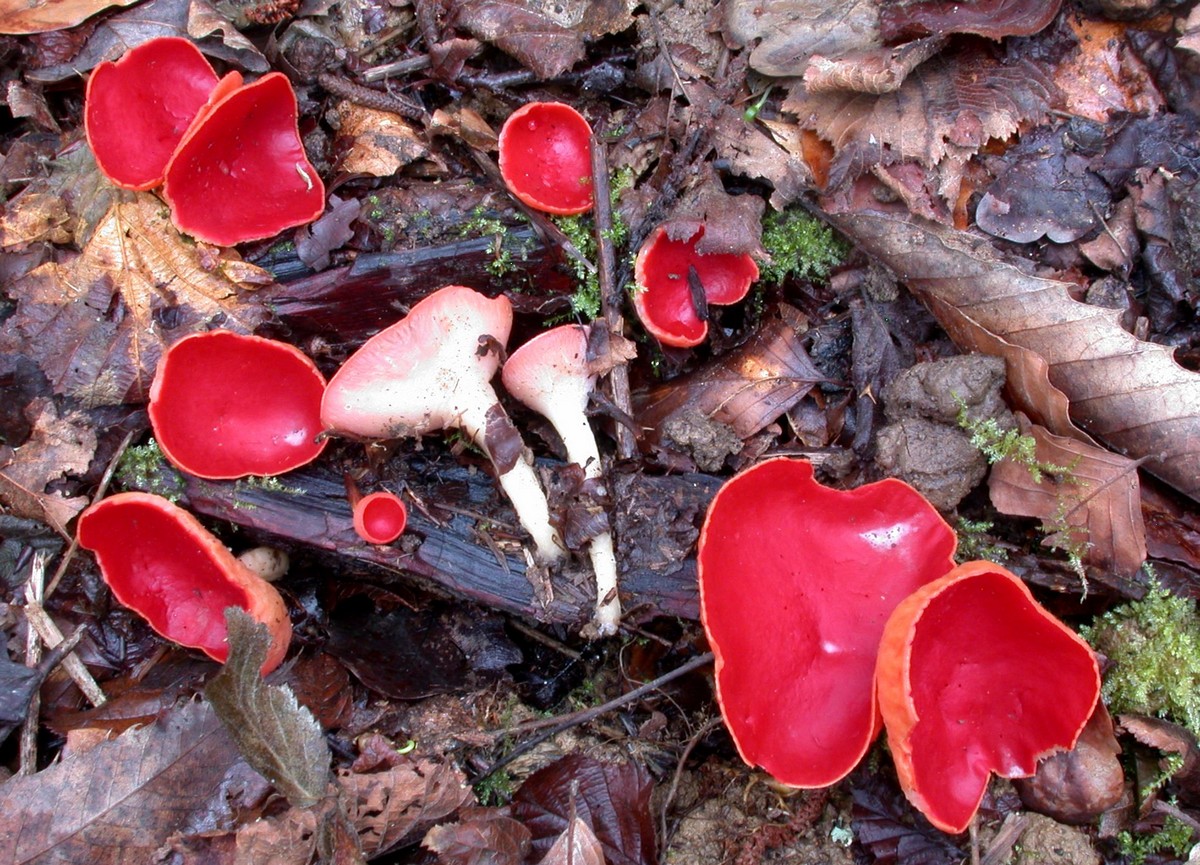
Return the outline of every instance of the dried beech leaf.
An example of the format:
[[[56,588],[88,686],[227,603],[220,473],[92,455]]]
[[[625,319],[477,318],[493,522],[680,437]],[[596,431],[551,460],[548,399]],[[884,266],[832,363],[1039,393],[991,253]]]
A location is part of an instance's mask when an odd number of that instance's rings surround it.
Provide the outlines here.
[[[457,7],[454,22],[479,39],[491,43],[516,59],[542,79],[552,78],[567,71],[584,57],[585,36],[568,23],[574,16],[565,14],[556,17],[548,10],[554,7],[518,0],[468,0]],[[557,8],[566,13],[581,6],[578,2],[560,4]]]
[[[46,490],[49,485],[69,473],[84,474],[96,450],[97,440],[92,421],[76,411],[62,414],[49,399],[37,398],[26,407],[25,413],[32,427],[31,437],[5,460],[0,449],[0,499],[10,514],[45,522],[65,537],[71,536],[66,526],[88,503],[84,497],[67,498],[59,492]]]
[[[947,35],[953,33],[975,34],[998,40],[1006,36],[1027,36],[1038,32],[1050,24],[1059,11],[1061,0],[975,0],[969,4],[952,0],[922,0],[922,2],[896,3],[881,4],[880,23],[882,39],[889,42],[931,35]]]
[[[535,855],[543,855],[568,826],[572,814],[589,824],[601,844],[607,865],[652,865],[655,861],[655,835],[649,808],[653,784],[648,774],[636,764],[606,764],[581,754],[571,754],[534,773],[522,785],[513,798],[512,811],[532,832]]]
[[[330,753],[321,729],[308,710],[300,707],[289,688],[265,685],[260,674],[270,641],[266,627],[239,608],[230,607],[226,611],[230,647],[228,659],[221,671],[205,688],[205,695],[237,744],[245,759],[297,808],[311,806],[325,796],[330,778]]]
[[[24,0],[0,0],[0,34],[13,35],[23,35],[53,31],[73,27],[100,11],[113,6],[129,6],[139,0],[35,0],[31,2]]]
[[[801,86],[793,86],[782,108],[796,116],[801,129],[811,129],[834,146],[835,154],[829,173],[829,188],[837,187],[877,166],[911,161],[927,167],[941,167],[940,194],[949,201],[956,197],[963,165],[990,139],[1002,140],[1015,133],[1022,123],[1042,117],[1048,108],[1050,91],[1044,75],[1032,61],[1021,59],[1006,62],[981,46],[973,45],[935,57],[912,71],[896,91],[878,96],[845,92],[809,93]]]
[[[337,106],[339,121],[338,145],[341,156],[338,167],[342,171],[353,174],[364,174],[376,177],[390,176],[416,160],[430,158],[430,151],[424,136],[397,114],[344,101]]]
[[[7,289],[19,305],[0,338],[0,350],[29,356],[36,361],[58,392],[74,397],[89,407],[141,401],[145,398],[164,344],[217,321],[225,328],[249,332],[265,317],[262,309],[242,302],[239,291],[250,286],[249,279],[263,279],[265,272],[241,261],[235,253],[186,243],[168,220],[166,208],[152,194],[140,193],[112,206],[78,256],[43,264]]]
[[[1021,435],[1030,435],[1037,441],[1037,458],[1039,462],[1068,468],[1064,476],[1045,476],[1037,483],[1028,468],[1011,460],[1004,460],[994,465],[988,483],[992,503],[1001,513],[1040,518],[1048,531],[1070,531],[1070,538],[1047,537],[1047,544],[1066,549],[1085,542],[1084,561],[1123,576],[1133,576],[1146,559],[1145,529],[1140,502],[1140,487],[1135,462],[1126,457],[1068,438],[1056,436],[1018,414]]]
[[[1117,311],[1080,303],[1070,297],[1066,283],[1032,275],[1006,261],[989,246],[962,232],[903,215],[862,212],[830,217],[838,227],[863,249],[903,276],[907,285],[957,339],[957,320],[966,317],[973,326],[1044,358],[1050,382],[1068,397],[1073,421],[1110,447],[1135,459],[1145,459],[1144,467],[1191,498],[1200,498],[1200,376],[1176,363],[1169,348],[1136,339],[1117,324]]]
[[[506,809],[470,808],[461,813],[458,822],[436,826],[428,831],[421,845],[437,854],[442,865],[522,865],[531,850],[531,833],[523,824],[509,816]]]
[[[554,843],[541,861],[540,865],[605,865],[605,858],[599,841],[585,822],[576,817],[569,823],[567,827]]]
[[[813,55],[803,74],[804,87],[812,94],[837,90],[848,90],[872,94],[888,93],[897,90],[911,71],[937,53],[945,45],[941,37],[929,37],[894,47],[881,47],[849,53],[837,58],[828,58],[822,55]]]
[[[725,36],[736,46],[745,46],[758,41],[749,58],[751,67],[762,74],[781,77],[802,75],[812,55],[820,54],[833,60],[848,53],[878,46],[879,4],[873,0],[777,0],[771,4],[751,0],[727,0],[721,4]]]
[[[767,322],[742,346],[692,372],[655,386],[635,396],[634,413],[640,427],[651,430],[661,430],[666,422],[688,411],[700,412],[709,419],[732,427],[740,439],[748,438],[776,420],[804,397],[824,376],[816,369],[792,326],[784,319],[776,318]]]
[[[193,702],[171,712],[155,724],[128,731],[113,741],[101,742],[85,752],[65,757],[62,761],[34,775],[9,778],[0,788],[0,865],[70,863],[109,865],[152,861],[152,854],[173,835],[200,825],[217,825],[234,819],[235,802],[228,795],[228,773],[242,762],[236,747],[208,705]]]

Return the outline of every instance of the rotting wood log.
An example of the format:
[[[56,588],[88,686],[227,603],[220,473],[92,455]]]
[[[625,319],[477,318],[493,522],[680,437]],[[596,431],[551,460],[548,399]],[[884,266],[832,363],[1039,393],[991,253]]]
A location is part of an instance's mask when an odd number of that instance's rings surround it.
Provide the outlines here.
[[[407,484],[441,523],[412,506],[405,535],[392,546],[369,545],[356,535],[342,477],[326,466],[307,467],[272,480],[212,481],[181,475],[177,488],[180,504],[201,515],[234,523],[254,535],[271,535],[280,545],[303,545],[400,573],[452,595],[533,621],[580,626],[590,618],[594,604],[592,577],[579,562],[551,576],[552,599],[541,604],[526,574],[525,559],[504,526],[517,526],[515,516],[488,474],[463,467],[446,456],[436,462],[422,457],[409,459]],[[698,599],[693,545],[704,510],[721,480],[706,475],[652,476],[619,473],[614,484],[617,506],[614,514],[623,605],[639,623],[658,616],[698,619]],[[173,475],[164,463],[159,479]],[[486,530],[493,536],[490,545],[482,536]]]

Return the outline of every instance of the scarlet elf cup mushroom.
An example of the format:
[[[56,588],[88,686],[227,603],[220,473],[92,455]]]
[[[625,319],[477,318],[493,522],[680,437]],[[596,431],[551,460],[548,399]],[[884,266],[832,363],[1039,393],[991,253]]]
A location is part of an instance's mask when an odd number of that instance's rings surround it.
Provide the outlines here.
[[[224,610],[231,606],[240,607],[269,630],[270,646],[261,670],[265,675],[284,659],[291,636],[291,626],[281,594],[270,584],[244,567],[194,516],[159,496],[135,492],[115,494],[89,507],[79,518],[76,537],[81,546],[94,552],[103,577],[118,601],[142,616],[157,633],[179,644],[198,649],[219,662],[228,657],[227,632]]]
[[[387,439],[422,435],[439,430],[460,429],[491,459],[498,481],[512,503],[521,522],[531,536],[540,562],[558,561],[565,549],[550,522],[547,500],[518,433],[502,407],[490,383],[500,365],[499,352],[509,339],[513,311],[506,297],[491,298],[464,286],[445,286],[414,305],[407,316],[368,340],[334,375],[324,393],[321,412],[322,423],[329,432],[365,439]]]
[[[296,468],[318,457],[326,445],[321,433],[320,407],[325,385],[324,377],[308,357],[287,343],[219,330],[186,336],[170,346],[159,363],[150,393],[149,413],[154,433],[165,456],[177,467],[196,476],[211,479],[230,479],[253,475],[276,475]]]
[[[507,187],[521,201],[535,209],[558,215],[572,215],[586,212],[594,206],[590,154],[591,128],[584,116],[567,104],[551,102],[534,102],[519,108],[503,123],[498,142],[500,171]]]
[[[723,717],[742,758],[791,786],[814,789],[836,783],[858,763],[882,727],[875,694],[874,675],[879,640],[890,612],[909,594],[952,569],[956,535],[922,496],[901,481],[890,479],[842,492],[817,484],[808,461],[782,458],[764,461],[724,483],[708,509],[698,544],[698,564],[702,620],[715,656],[717,695]]]
[[[1087,643],[1037,603],[1023,582],[998,564],[970,561],[918,589],[894,609],[881,636],[876,673],[878,698],[898,776],[907,798],[938,828],[955,834],[967,828],[981,801],[992,773],[1009,778],[1032,776],[1041,757],[1073,747],[1097,705],[1101,680],[1095,656]]]
[[[603,468],[595,437],[586,415],[589,397],[596,383],[596,374],[590,370],[588,360],[588,328],[578,325],[564,325],[539,334],[513,352],[503,366],[502,381],[509,394],[547,418],[561,437],[569,459],[583,469],[585,478],[600,481],[603,477]],[[615,634],[620,622],[617,566],[611,531],[602,531],[589,541],[589,555],[596,578],[596,606],[592,624],[598,636]]]

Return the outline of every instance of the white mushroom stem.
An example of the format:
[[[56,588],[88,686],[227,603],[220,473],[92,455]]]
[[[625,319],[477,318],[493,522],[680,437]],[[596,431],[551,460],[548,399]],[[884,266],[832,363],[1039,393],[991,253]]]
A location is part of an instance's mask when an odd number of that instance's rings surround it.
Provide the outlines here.
[[[569,459],[582,467],[586,478],[600,480],[604,474],[595,437],[586,414],[589,396],[595,383],[595,375],[589,371],[587,361],[587,330],[579,325],[568,325],[545,332],[522,346],[510,356],[502,371],[502,381],[510,394],[546,418],[562,438]],[[596,580],[596,604],[592,624],[597,636],[608,636],[616,633],[621,619],[616,556],[611,532],[605,531],[591,538],[588,550]]]

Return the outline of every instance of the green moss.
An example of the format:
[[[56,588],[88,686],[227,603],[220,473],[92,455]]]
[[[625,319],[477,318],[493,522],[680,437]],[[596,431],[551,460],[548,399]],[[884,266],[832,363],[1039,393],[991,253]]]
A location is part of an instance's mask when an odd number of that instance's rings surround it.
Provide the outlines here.
[[[128,447],[121,457],[115,475],[117,485],[126,490],[135,490],[157,494],[173,502],[178,502],[182,496],[184,481],[182,476],[165,458],[155,439],[151,438],[145,445]]]
[[[1194,600],[1173,595],[1154,581],[1143,599],[1117,607],[1095,620],[1092,626],[1082,629],[1083,636],[1099,651],[1109,658],[1111,665],[1105,676],[1103,691],[1107,703],[1114,712],[1133,712],[1169,718],[1185,726],[1195,735],[1200,735],[1200,625]]]
[[[849,246],[828,226],[798,206],[781,212],[773,211],[764,216],[762,227],[762,243],[771,260],[760,267],[760,277],[764,283],[778,283],[788,278],[825,280],[834,267],[844,261],[849,251]]]
[[[1192,844],[1192,830],[1187,824],[1173,816],[1168,815],[1161,829],[1156,833],[1149,835],[1135,835],[1127,830],[1118,834],[1118,840],[1122,853],[1127,857],[1130,865],[1143,865],[1152,854],[1169,853],[1182,859],[1188,857]]]
[[[588,269],[582,262],[572,257],[567,257],[567,264],[572,269],[576,282],[577,288],[570,299],[572,312],[575,316],[589,321],[599,317],[602,308],[601,295],[597,273]],[[592,220],[581,216],[562,216],[553,218],[554,222],[583,257],[593,262],[597,253]]]
[[[1004,562],[1008,556],[1007,550],[995,544],[990,534],[994,524],[990,521],[976,520],[959,517],[957,521],[956,532],[958,539],[955,558],[960,562],[976,560],[986,560],[994,562]]]
[[[508,770],[502,768],[485,777],[473,786],[479,804],[486,807],[500,807],[510,803],[515,789],[515,782]]]
[[[299,496],[305,494],[305,489],[298,487],[294,487],[284,484],[278,477],[250,476],[235,480],[233,495],[233,505],[235,509],[253,510],[257,506],[253,503],[240,498],[246,493],[255,490],[260,490],[270,493]]]

